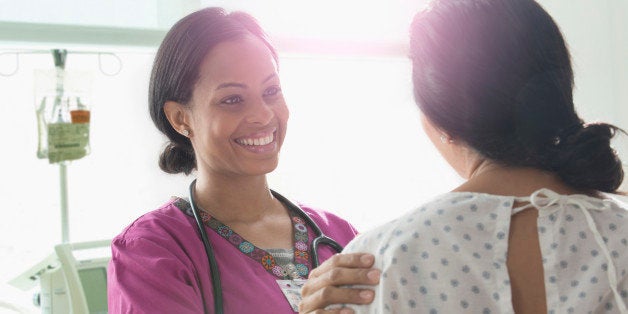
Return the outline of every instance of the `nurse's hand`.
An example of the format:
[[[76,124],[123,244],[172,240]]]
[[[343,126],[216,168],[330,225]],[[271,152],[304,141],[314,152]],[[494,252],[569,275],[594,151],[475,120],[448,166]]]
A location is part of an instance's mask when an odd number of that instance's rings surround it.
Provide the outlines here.
[[[325,310],[328,305],[337,304],[368,304],[372,302],[374,298],[374,291],[369,289],[349,288],[339,287],[345,285],[374,285],[379,283],[380,275],[380,270],[371,268],[374,262],[374,255],[365,253],[356,253],[344,254],[340,253],[333,256],[318,267],[311,271],[308,280],[301,290],[302,296],[302,300],[299,306],[299,312],[303,314],[342,313],[353,313],[352,309],[344,308],[331,309]]]

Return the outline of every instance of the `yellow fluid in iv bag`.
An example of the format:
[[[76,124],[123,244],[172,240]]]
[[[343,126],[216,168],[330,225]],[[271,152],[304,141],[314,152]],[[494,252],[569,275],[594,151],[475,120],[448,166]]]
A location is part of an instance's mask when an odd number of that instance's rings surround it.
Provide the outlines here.
[[[43,98],[42,101],[43,110],[38,113],[38,127],[40,134],[37,154],[39,158],[48,158],[50,163],[56,163],[66,161],[79,159],[90,153],[89,139],[90,113],[86,105],[81,102],[80,98],[73,96],[64,96],[60,97],[51,95]]]

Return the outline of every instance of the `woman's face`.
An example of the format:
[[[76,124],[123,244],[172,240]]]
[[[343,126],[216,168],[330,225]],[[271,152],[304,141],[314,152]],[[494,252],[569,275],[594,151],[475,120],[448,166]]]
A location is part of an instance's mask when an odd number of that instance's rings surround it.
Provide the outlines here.
[[[261,40],[251,36],[240,39],[221,43],[212,49],[205,58],[201,66],[198,81],[194,88],[188,114],[192,144],[196,153],[198,170],[214,172],[230,176],[239,176],[263,175],[272,171],[277,167],[279,152],[285,137],[289,113],[282,92],[277,70],[277,65],[270,51]]]

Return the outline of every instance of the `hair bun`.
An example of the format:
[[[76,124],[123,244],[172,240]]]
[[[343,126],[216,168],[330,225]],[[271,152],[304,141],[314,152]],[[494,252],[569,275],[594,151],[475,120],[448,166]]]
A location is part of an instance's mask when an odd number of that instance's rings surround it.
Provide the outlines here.
[[[556,144],[557,151],[552,161],[552,168],[567,184],[580,189],[592,189],[607,192],[613,192],[621,185],[623,178],[623,171],[621,162],[616,152],[610,145],[611,140],[620,129],[612,125],[604,123],[588,124],[581,128],[571,130],[560,135]]]
[[[172,174],[185,173],[186,175],[190,174],[192,170],[196,169],[196,162],[194,154],[190,151],[180,146],[175,143],[171,142],[166,146],[159,159],[159,165],[162,170],[168,173]]]

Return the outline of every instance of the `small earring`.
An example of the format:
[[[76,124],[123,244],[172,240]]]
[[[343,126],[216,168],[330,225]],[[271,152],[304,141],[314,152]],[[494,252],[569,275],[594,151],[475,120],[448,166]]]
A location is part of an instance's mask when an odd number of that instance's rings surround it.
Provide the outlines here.
[[[185,136],[186,137],[190,136],[189,135],[189,131],[187,129],[183,129],[185,130],[181,131],[181,134]]]
[[[445,144],[445,143],[449,143],[451,141],[445,134],[441,134],[440,137],[440,141]]]

